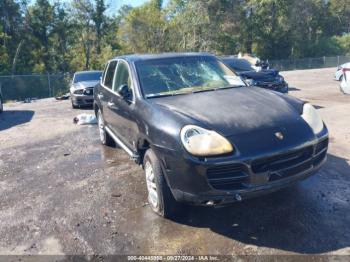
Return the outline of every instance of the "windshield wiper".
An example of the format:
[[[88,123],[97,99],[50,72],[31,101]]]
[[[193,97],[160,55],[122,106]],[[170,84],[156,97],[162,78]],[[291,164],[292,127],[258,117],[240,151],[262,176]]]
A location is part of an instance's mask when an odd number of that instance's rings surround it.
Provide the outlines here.
[[[152,98],[167,97],[171,96],[182,95],[187,94],[192,92],[174,92],[172,93],[163,93],[165,94],[159,93],[146,95],[146,98]]]
[[[189,93],[198,93],[203,92],[214,91],[217,89],[212,88],[214,89],[208,89],[196,90]]]
[[[211,91],[215,91],[225,89],[237,88],[241,87],[245,87],[245,85],[233,85],[231,86],[222,87],[216,88],[212,88],[197,90],[191,92],[193,93],[197,93]]]
[[[235,88],[246,87],[246,85],[231,85],[233,86],[229,86],[215,89],[216,90],[228,89]]]
[[[159,93],[146,95],[146,98],[153,98],[166,97],[180,95],[190,94],[204,92],[215,91],[219,90],[235,88],[246,87],[246,85],[233,85],[231,86],[224,87],[218,88],[212,88],[196,90],[185,92],[181,92],[163,93]]]

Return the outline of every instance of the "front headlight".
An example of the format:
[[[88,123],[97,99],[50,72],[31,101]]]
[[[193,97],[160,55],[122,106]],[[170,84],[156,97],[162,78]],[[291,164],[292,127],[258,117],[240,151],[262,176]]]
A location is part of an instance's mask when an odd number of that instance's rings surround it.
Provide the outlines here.
[[[321,117],[317,111],[311,104],[307,103],[303,105],[303,114],[301,115],[303,119],[307,122],[312,129],[315,135],[319,133],[323,130],[324,126],[323,122]]]
[[[197,156],[212,156],[225,154],[233,152],[233,148],[230,142],[225,138],[219,134],[214,131],[209,130],[196,126],[192,125],[188,125],[183,127],[181,131],[181,140],[186,150],[191,154]]]
[[[253,86],[257,84],[257,82],[255,80],[251,79],[245,79],[245,81],[249,86]]]
[[[73,94],[82,95],[84,91],[83,89],[79,89],[73,92],[75,93]]]
[[[282,76],[278,76],[277,79],[277,81],[281,83],[284,82],[284,77]]]

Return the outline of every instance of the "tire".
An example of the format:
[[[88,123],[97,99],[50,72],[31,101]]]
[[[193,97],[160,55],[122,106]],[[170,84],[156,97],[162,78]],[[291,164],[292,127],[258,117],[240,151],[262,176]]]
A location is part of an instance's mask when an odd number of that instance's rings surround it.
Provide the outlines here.
[[[160,161],[155,154],[152,149],[148,149],[145,154],[144,158],[143,165],[145,172],[145,177],[147,186],[148,196],[148,201],[150,206],[155,213],[162,217],[167,218],[173,218],[175,215],[180,213],[181,205],[174,198],[163,174]]]
[[[72,107],[73,109],[77,109],[79,107],[75,105],[74,104],[72,100],[71,100]]]
[[[340,76],[338,81],[342,82],[343,78],[343,75]]]
[[[98,110],[97,115],[96,113],[97,117],[98,126],[99,130],[100,140],[103,145],[110,146],[115,146],[115,142],[110,135],[106,132],[104,124],[104,120],[102,114],[100,110]]]

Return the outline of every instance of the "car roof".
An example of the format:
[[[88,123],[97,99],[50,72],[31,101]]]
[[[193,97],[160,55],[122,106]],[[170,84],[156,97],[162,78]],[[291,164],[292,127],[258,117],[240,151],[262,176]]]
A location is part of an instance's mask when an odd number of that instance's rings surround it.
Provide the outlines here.
[[[91,70],[89,71],[78,71],[74,73],[77,74],[81,74],[96,73],[102,73],[102,71],[98,70]]]
[[[164,59],[171,58],[190,57],[201,57],[205,56],[216,57],[213,55],[208,53],[200,52],[191,52],[187,53],[170,53],[150,54],[135,54],[119,56],[112,59],[113,60],[118,59],[122,59],[126,60],[130,62],[144,61],[151,60]]]

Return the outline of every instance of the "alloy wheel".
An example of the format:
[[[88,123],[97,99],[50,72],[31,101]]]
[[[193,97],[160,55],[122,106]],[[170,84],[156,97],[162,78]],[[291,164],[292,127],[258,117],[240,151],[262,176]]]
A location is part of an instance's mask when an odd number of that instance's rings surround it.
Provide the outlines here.
[[[159,204],[157,188],[155,177],[152,165],[148,160],[145,165],[145,170],[146,180],[148,191],[148,200],[154,209],[157,209]]]
[[[104,128],[104,122],[102,116],[102,115],[99,110],[98,117],[98,123],[100,138],[101,142],[104,143],[106,139],[106,136]]]

